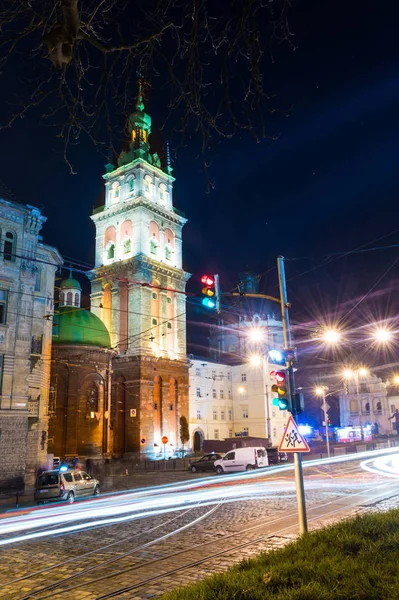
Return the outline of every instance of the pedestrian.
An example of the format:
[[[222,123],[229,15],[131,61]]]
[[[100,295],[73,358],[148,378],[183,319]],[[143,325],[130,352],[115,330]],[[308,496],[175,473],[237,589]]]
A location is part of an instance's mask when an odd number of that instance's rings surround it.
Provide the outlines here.
[[[93,464],[91,459],[89,458],[87,458],[86,463],[86,471],[91,477],[93,473]]]
[[[389,420],[395,419],[395,428],[398,434],[399,434],[399,409],[396,409],[394,414],[390,417],[389,416]]]

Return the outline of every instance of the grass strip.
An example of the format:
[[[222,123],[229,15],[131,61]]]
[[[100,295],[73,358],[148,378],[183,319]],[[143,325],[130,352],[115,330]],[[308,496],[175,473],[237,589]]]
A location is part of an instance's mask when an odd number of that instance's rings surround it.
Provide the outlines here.
[[[245,560],[224,573],[211,576],[194,585],[178,589],[162,596],[162,600],[366,600],[399,600],[399,510],[393,510],[383,513],[366,514],[308,534],[281,549],[260,554],[257,558]]]

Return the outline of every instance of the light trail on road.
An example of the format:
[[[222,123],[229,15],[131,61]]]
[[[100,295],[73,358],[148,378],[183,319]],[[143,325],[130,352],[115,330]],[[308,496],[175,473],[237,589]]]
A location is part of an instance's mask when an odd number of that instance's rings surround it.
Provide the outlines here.
[[[13,543],[52,536],[68,534],[93,528],[108,526],[203,506],[280,496],[294,495],[294,480],[285,478],[293,473],[293,464],[278,467],[246,473],[230,474],[226,476],[203,478],[196,481],[171,484],[116,494],[112,494],[70,505],[51,505],[41,508],[32,508],[31,512],[0,519],[0,547]],[[345,466],[354,461],[365,459],[361,464],[371,464],[368,468],[362,468],[382,477],[390,475],[386,466],[390,462],[399,462],[398,450],[393,448],[325,459],[319,459],[305,462],[303,466],[305,471],[330,465]],[[318,478],[307,478],[306,483],[306,490],[315,489],[319,491],[336,488],[335,493],[339,493],[339,485],[336,478],[327,477],[323,472]],[[358,480],[346,478],[341,486],[356,489],[362,484]],[[345,472],[340,475],[345,479]]]

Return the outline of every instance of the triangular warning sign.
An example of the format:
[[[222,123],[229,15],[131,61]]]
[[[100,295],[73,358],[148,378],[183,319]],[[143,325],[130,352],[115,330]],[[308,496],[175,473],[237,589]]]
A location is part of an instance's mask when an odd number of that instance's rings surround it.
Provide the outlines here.
[[[287,424],[281,441],[279,447],[279,452],[310,452],[310,448],[301,434],[299,433],[297,425],[291,414]]]

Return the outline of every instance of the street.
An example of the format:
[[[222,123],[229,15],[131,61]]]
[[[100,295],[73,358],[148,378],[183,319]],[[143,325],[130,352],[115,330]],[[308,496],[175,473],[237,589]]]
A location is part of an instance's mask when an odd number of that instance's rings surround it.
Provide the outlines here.
[[[100,600],[113,597],[138,600],[156,596],[228,567],[263,550],[278,548],[296,537],[298,530],[294,479],[292,464],[253,472],[224,476],[194,477],[188,481],[121,493],[114,493],[75,503],[26,508],[3,515],[0,521],[0,599],[18,600],[39,599],[62,599],[67,594],[77,600]],[[304,467],[309,529],[338,520],[361,511],[396,506],[399,498],[399,453],[393,449],[307,462]]]

